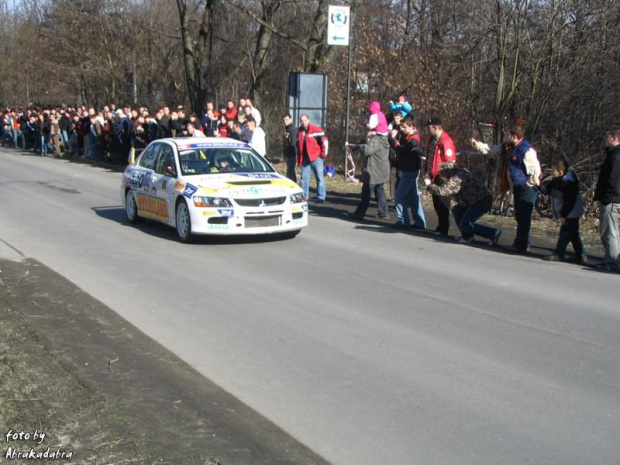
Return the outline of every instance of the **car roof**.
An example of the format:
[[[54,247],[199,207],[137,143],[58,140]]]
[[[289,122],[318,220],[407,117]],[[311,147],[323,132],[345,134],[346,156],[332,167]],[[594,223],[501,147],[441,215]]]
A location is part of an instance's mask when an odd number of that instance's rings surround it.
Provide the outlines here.
[[[208,147],[219,148],[240,147],[247,148],[250,146],[245,142],[230,138],[218,137],[179,137],[173,138],[157,139],[157,141],[164,141],[172,143],[176,145],[178,149],[186,149],[196,147]]]

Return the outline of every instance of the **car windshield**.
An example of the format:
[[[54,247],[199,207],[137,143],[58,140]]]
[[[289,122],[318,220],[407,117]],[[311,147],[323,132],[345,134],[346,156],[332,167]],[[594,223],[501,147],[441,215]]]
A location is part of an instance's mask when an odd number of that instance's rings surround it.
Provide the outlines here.
[[[273,167],[262,157],[252,149],[239,147],[233,148],[193,148],[187,149],[179,150],[179,159],[182,175],[198,175],[222,173],[272,172],[274,172]]]

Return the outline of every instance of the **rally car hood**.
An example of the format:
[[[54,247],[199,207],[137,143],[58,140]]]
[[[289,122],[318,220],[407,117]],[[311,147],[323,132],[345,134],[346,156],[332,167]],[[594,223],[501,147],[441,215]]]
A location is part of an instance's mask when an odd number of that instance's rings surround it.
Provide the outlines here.
[[[219,174],[214,173],[206,175],[184,176],[184,182],[179,182],[177,188],[184,190],[185,196],[189,192],[207,195],[214,195],[230,197],[253,197],[258,195],[263,196],[273,196],[293,193],[301,190],[299,186],[287,178],[275,173],[223,173]]]

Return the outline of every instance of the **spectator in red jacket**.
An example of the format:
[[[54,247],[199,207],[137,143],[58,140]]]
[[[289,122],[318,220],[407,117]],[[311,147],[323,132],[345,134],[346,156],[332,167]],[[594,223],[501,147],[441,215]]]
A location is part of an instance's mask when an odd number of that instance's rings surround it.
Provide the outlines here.
[[[443,128],[441,119],[438,117],[431,117],[427,122],[431,136],[429,137],[427,145],[424,172],[426,177],[436,184],[441,185],[442,181],[439,175],[439,166],[446,162],[456,162],[456,147],[451,137]],[[432,197],[434,209],[438,217],[438,225],[434,234],[438,236],[447,236],[450,224],[449,220],[450,210],[450,198],[438,195],[433,192]]]
[[[317,195],[316,199],[317,203],[324,203],[326,195],[326,190],[324,176],[323,158],[324,158],[322,139],[325,134],[321,128],[311,124],[308,116],[304,114],[300,118],[300,127],[298,133],[298,163],[301,167],[301,186],[307,199],[309,195],[310,172],[314,172],[317,185]]]
[[[229,100],[227,103],[226,111],[225,115],[228,120],[232,120],[236,119],[238,113],[237,109],[233,100]]]

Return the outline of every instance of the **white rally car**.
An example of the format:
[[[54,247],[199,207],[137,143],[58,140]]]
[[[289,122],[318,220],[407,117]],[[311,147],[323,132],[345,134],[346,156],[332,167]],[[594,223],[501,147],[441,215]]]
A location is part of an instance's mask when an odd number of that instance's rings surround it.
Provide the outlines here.
[[[133,223],[143,218],[153,219],[175,227],[180,241],[189,242],[193,234],[238,235],[284,233],[295,236],[308,223],[308,207],[302,191],[298,185],[287,178],[278,174],[271,164],[245,143],[225,138],[170,138],[152,141],[135,162],[128,165],[123,174],[121,194],[129,222]]]

